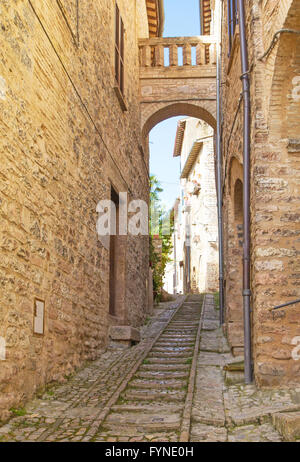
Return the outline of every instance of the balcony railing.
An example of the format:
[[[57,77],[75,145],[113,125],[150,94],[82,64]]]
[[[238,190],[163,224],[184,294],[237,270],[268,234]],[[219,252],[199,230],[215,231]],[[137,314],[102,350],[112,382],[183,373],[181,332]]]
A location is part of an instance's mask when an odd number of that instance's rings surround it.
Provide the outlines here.
[[[198,36],[196,37],[182,37],[160,38],[143,39],[139,41],[140,57],[140,66],[145,68],[180,67],[188,67],[208,65],[216,65],[216,39],[212,36]]]

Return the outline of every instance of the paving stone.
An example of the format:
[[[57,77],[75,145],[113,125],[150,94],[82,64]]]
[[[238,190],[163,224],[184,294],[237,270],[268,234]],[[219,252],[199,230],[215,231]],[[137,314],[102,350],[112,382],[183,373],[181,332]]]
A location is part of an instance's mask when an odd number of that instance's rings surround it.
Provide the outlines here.
[[[228,353],[230,352],[226,339],[224,337],[221,329],[217,329],[219,330],[207,331],[203,331],[201,337],[200,350],[205,352]]]
[[[130,427],[147,429],[147,431],[152,430],[168,430],[179,429],[181,421],[181,417],[180,413],[166,414],[162,413],[162,412],[154,414],[141,414],[134,412],[124,412],[116,413],[112,412],[107,418],[102,426],[106,429],[113,429],[117,427],[119,428],[118,432],[127,432]],[[118,427],[122,427],[122,429]]]
[[[213,331],[218,329],[220,325],[219,321],[217,320],[204,319],[203,326],[203,331]]]
[[[300,409],[300,391],[292,390],[257,390],[255,385],[242,385],[238,386],[230,386],[224,394],[224,400],[228,421],[230,425],[244,425],[248,423],[256,423],[267,419],[273,414],[280,412],[298,410]]]
[[[235,429],[229,431],[228,436],[228,442],[281,442],[282,440],[279,434],[274,428],[271,424],[266,423],[261,425],[252,425],[240,427],[236,427]]]
[[[185,396],[185,392],[178,390],[170,390],[166,389],[158,390],[147,389],[143,390],[137,389],[129,389],[122,395],[126,399],[138,400],[138,399],[142,400],[146,400],[148,399],[158,401],[177,402],[183,400]]]
[[[222,354],[214,352],[209,352],[201,351],[201,353],[198,358],[197,365],[198,363],[198,367],[201,366],[205,365],[218,366],[224,366],[232,356],[229,354]]]
[[[206,366],[198,368],[196,379],[196,384],[194,396],[192,416],[193,421],[204,423],[210,425],[221,426],[225,426],[225,413],[223,399],[223,377],[221,368],[213,366]]]
[[[191,435],[190,440],[192,442],[227,442],[227,430],[225,427],[221,428],[213,426],[210,426],[198,423],[194,423],[192,427]]]

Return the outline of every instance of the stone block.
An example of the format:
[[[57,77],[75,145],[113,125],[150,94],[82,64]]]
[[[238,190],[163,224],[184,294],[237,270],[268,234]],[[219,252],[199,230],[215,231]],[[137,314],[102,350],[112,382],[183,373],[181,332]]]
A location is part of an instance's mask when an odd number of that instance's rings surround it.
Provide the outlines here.
[[[244,373],[240,371],[226,371],[225,376],[225,384],[228,386],[244,383],[245,378],[244,377]]]
[[[287,442],[292,442],[300,439],[300,412],[287,412],[285,413],[278,413],[273,416],[273,423],[275,427]]]
[[[109,332],[109,344],[110,348],[117,347],[129,347],[136,343],[140,342],[141,338],[139,330],[131,326],[111,326]]]

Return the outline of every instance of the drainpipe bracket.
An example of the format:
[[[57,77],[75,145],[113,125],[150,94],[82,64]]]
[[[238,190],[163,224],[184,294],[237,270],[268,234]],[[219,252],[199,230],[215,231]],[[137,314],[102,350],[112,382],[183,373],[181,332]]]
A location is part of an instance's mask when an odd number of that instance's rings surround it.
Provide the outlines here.
[[[248,289],[243,291],[243,296],[245,297],[249,297],[247,296],[251,297],[252,295],[252,294],[251,290]]]

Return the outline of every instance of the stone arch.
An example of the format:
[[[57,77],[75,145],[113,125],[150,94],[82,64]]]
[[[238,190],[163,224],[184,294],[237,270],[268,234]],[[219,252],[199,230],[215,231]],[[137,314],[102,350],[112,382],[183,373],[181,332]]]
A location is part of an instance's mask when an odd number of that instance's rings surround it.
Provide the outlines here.
[[[293,140],[300,137],[299,129],[300,125],[300,109],[299,111],[300,99],[300,34],[284,33],[280,35],[277,47],[274,65],[274,70],[271,88],[269,110],[269,124],[271,137],[274,139],[289,139]],[[293,0],[287,13],[285,20],[282,28],[300,31],[300,5],[298,0]]]
[[[159,123],[169,118],[177,116],[185,116],[197,118],[203,120],[209,124],[212,128],[216,129],[215,106],[215,100],[207,102],[200,101],[191,103],[187,102],[165,103],[142,104],[142,133],[144,141],[153,127]]]
[[[240,179],[242,182],[243,176],[243,167],[241,162],[237,157],[233,155],[230,160],[229,164],[228,173],[229,180],[228,183],[229,194],[231,194],[234,189],[234,185],[235,185],[237,179]]]
[[[288,13],[294,0],[285,0],[281,1],[275,2],[274,3],[271,15],[270,13],[270,1],[265,1],[261,6],[262,28],[262,34],[264,50],[265,48],[266,50],[270,43],[275,32],[282,28],[284,24],[285,18],[287,18]]]

